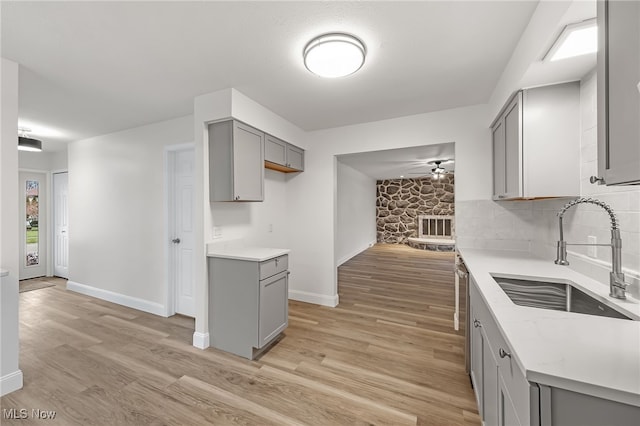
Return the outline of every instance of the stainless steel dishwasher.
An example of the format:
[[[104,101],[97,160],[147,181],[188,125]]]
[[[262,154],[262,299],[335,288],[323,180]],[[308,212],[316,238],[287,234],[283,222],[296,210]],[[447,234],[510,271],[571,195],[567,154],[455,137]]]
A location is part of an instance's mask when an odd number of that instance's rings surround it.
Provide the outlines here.
[[[460,255],[456,254],[455,294],[455,302],[454,325],[455,330],[459,330],[461,322],[464,328],[465,338],[465,370],[468,374],[470,371],[470,326],[468,281],[468,271],[464,262]]]

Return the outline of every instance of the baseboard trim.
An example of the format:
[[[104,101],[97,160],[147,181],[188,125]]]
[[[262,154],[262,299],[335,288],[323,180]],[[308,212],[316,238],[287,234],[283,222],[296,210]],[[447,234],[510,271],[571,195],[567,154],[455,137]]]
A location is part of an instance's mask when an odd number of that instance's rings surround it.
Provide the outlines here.
[[[20,389],[23,387],[23,374],[21,370],[18,370],[14,372],[1,377],[0,380],[0,396],[3,396]]]
[[[288,294],[290,299],[324,306],[335,307],[339,304],[339,296],[337,295],[331,296],[320,294],[290,289]]]
[[[167,310],[164,305],[152,302],[142,299],[117,293],[102,289],[83,284],[69,280],[67,283],[67,289],[79,293],[121,305],[138,310],[164,317],[167,317]]]
[[[194,332],[193,337],[193,346],[200,349],[205,349],[209,347],[210,347],[210,337],[209,333],[206,333]]]
[[[353,251],[349,254],[345,256],[338,260],[337,265],[337,266],[341,266],[344,263],[376,244],[376,243],[375,239],[373,241],[365,245],[358,249]]]

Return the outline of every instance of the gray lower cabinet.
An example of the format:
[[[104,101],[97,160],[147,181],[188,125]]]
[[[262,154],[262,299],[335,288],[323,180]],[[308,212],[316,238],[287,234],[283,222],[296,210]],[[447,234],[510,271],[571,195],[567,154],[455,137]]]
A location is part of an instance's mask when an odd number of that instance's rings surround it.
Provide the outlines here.
[[[267,168],[284,172],[298,172],[304,170],[304,150],[291,144],[267,134],[265,138],[265,167]]]
[[[598,100],[598,175],[608,185],[640,185],[640,1],[598,1],[597,17],[599,45],[598,52],[597,80]]]
[[[634,406],[562,389],[540,385],[540,400],[541,426],[623,426],[638,425],[640,421],[640,407]]]
[[[640,407],[634,406],[554,387],[529,382],[524,373],[516,363],[512,352],[482,297],[471,274],[469,281],[471,325],[471,364],[470,374],[478,405],[479,413],[484,425],[517,426],[523,425],[540,426],[587,426],[616,425],[623,426],[636,424],[640,418]]]
[[[260,262],[245,260],[209,257],[209,325],[211,346],[246,358],[252,359],[281,333],[288,325],[288,256],[284,255]]]
[[[209,153],[210,201],[264,201],[264,132],[233,119],[210,124],[208,128],[209,134]]]
[[[480,415],[485,425],[492,425],[509,426],[538,424],[537,405],[531,405],[531,397],[537,395],[537,388],[529,383],[511,356],[511,351],[506,343],[482,298],[472,277],[470,283],[471,347],[471,376],[476,395]]]

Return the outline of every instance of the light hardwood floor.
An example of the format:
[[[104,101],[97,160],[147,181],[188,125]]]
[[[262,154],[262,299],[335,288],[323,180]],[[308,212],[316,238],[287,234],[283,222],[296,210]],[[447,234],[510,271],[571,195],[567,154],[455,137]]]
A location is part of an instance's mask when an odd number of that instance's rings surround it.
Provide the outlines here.
[[[453,332],[453,254],[421,251],[402,246],[377,245],[339,267],[340,305],[335,309],[290,301],[290,325],[277,345],[255,362],[212,349],[202,351],[191,346],[194,320],[180,316],[165,319],[65,290],[65,280],[50,279],[56,286],[20,294],[20,365],[24,374],[25,388],[0,399],[4,415],[10,409],[27,409],[29,418],[33,409],[57,411],[55,420],[1,420],[3,425],[53,424],[70,425],[162,425],[239,424],[250,425],[346,425],[363,424],[476,425],[480,423],[468,377],[464,371],[464,332]]]

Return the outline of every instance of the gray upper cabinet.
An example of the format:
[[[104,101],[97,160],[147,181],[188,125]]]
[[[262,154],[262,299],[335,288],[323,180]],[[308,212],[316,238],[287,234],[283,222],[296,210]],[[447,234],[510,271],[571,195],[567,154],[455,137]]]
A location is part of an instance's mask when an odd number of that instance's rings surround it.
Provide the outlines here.
[[[640,184],[640,1],[598,1],[597,21],[599,42],[597,71],[598,95],[598,173],[607,185],[619,185]]]
[[[209,165],[210,187],[210,201],[263,201],[264,195],[264,133],[250,126],[234,120],[220,122],[209,124]]]
[[[267,134],[265,140],[265,167],[271,169],[283,172],[298,172],[304,170],[304,150],[272,136]]]
[[[493,154],[493,200],[499,200],[578,196],[580,188],[580,103],[579,82],[573,82],[556,85],[520,90],[511,97],[491,126]]]
[[[288,167],[297,171],[304,171],[304,150],[295,146],[288,144],[287,149],[287,167]]]

